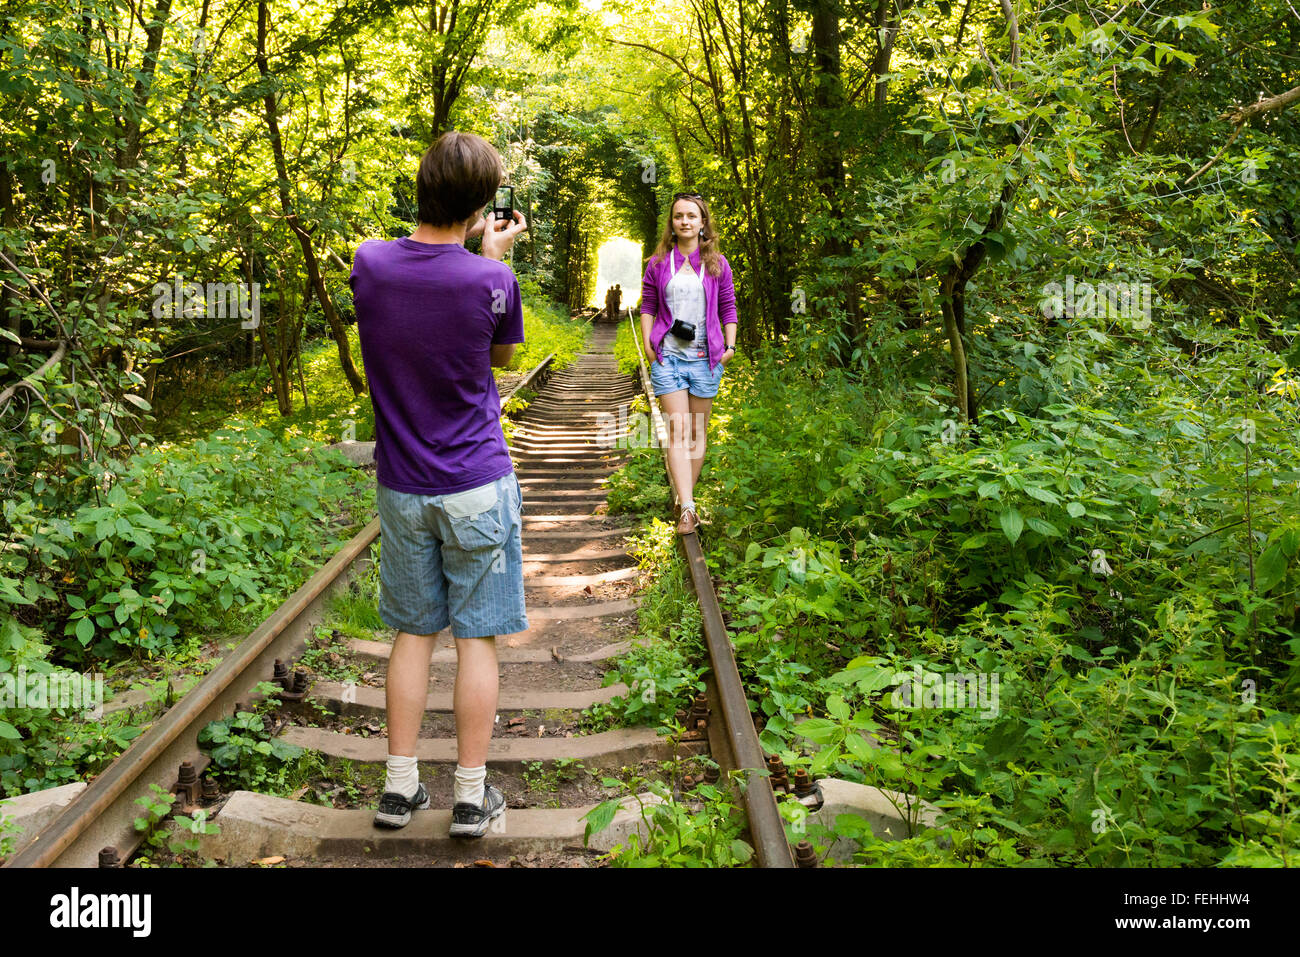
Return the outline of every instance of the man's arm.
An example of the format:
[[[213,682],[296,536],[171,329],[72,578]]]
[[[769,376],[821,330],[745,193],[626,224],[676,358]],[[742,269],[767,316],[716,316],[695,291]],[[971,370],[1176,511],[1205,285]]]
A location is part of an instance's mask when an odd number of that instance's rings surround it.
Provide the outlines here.
[[[493,367],[506,367],[510,363],[516,348],[517,343],[508,343],[506,344],[492,344],[490,348],[490,365]]]
[[[648,362],[653,362],[657,357],[651,343],[651,332],[656,317],[652,314],[642,312],[640,315],[640,321],[642,342]]]

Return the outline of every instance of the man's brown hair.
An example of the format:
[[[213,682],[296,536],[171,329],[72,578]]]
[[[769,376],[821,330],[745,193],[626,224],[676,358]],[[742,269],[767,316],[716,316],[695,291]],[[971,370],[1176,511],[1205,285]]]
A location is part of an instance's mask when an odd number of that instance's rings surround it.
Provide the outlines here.
[[[445,227],[465,220],[492,200],[505,172],[500,155],[488,141],[474,134],[449,131],[441,135],[427,150],[421,160],[417,176],[417,197],[419,221],[438,227]]]

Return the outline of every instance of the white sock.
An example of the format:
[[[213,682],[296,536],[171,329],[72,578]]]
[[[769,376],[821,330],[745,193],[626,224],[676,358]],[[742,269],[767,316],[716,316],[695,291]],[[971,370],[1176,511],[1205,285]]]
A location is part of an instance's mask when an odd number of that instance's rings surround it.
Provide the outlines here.
[[[405,797],[413,797],[419,789],[419,782],[416,757],[394,755],[390,753],[387,758],[384,792],[397,792]]]
[[[682,500],[682,504],[681,507],[682,511],[690,510],[691,511],[695,511],[695,503],[693,497],[689,497]]]
[[[486,770],[486,765],[475,768],[466,768],[457,764],[455,772],[454,791],[453,803],[468,803],[481,808],[484,799]]]

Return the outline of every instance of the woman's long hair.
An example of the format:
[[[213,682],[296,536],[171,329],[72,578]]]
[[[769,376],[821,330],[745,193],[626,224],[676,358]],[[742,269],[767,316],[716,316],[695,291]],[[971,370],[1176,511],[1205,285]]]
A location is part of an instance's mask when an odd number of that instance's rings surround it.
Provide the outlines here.
[[[698,241],[702,264],[709,274],[715,277],[721,274],[721,266],[719,260],[718,237],[706,202],[701,197],[684,197],[674,200],[670,207],[664,230],[653,255],[650,261],[661,261],[676,244],[676,236],[672,228],[673,210],[677,202],[686,201],[695,203],[701,211],[701,227]]]

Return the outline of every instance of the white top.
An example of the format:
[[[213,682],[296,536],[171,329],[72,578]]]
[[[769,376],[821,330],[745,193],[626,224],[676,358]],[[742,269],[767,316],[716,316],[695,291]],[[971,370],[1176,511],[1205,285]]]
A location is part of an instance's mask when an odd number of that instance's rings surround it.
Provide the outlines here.
[[[691,268],[687,258],[679,271],[675,264],[674,255],[676,251],[674,247],[669,250],[670,279],[666,288],[667,301],[672,319],[694,324],[696,332],[694,340],[688,343],[669,332],[663,339],[662,348],[664,355],[673,355],[686,360],[708,360],[705,294],[702,277]]]

